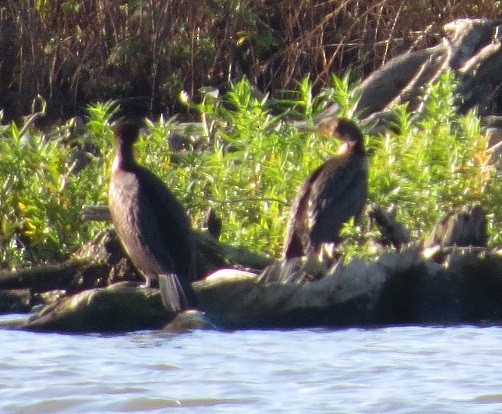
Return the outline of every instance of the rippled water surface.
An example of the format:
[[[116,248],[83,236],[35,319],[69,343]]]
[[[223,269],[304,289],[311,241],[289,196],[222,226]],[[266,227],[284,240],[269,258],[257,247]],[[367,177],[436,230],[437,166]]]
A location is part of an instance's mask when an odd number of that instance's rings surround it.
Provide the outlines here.
[[[408,327],[400,328],[325,330],[249,331],[226,332],[204,331],[176,334],[149,331],[118,335],[65,335],[32,333],[0,328],[0,413],[163,413],[172,411],[190,413],[464,413],[502,412],[502,328],[490,327],[431,328]]]

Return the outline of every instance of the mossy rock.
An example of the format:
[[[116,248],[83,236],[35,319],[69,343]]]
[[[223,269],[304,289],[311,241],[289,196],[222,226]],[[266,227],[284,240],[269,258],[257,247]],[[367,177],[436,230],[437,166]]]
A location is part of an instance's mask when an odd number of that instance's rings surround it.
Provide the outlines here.
[[[31,308],[31,294],[29,289],[14,289],[12,290],[0,290],[0,314],[17,313],[23,313],[28,312]]]
[[[132,286],[126,283],[118,283],[105,288],[90,289],[62,299],[51,305],[44,307],[40,312],[29,318],[22,328],[30,330],[45,331],[74,332],[121,332],[145,329],[159,329],[172,320],[177,313],[164,307],[162,303],[159,291],[156,289]]]

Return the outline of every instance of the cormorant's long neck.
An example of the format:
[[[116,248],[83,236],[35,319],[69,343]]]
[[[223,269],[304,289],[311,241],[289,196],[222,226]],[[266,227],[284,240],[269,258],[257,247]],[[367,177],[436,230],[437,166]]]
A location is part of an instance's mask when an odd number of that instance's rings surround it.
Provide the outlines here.
[[[366,151],[364,145],[364,138],[360,137],[362,138],[359,139],[353,144],[351,152],[354,154],[361,155],[365,155],[366,153]]]
[[[353,141],[351,140],[342,142],[342,143],[338,150],[338,154],[341,155],[346,155],[350,154],[355,155],[365,155],[366,153],[362,139],[361,140]]]
[[[136,167],[137,165],[136,161],[134,157],[134,153],[133,142],[127,141],[121,141],[118,143],[117,152],[113,164],[113,169],[115,170],[119,169],[126,170]]]

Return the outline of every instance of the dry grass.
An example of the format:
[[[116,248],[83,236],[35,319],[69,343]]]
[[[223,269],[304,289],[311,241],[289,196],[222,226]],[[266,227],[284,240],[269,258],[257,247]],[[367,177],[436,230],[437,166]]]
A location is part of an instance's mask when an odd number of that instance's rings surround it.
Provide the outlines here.
[[[392,57],[408,49],[432,44],[438,40],[441,26],[445,22],[464,17],[498,17],[502,9],[501,1],[375,0],[284,0],[276,2],[261,0],[198,1],[184,0],[162,1],[88,0],[5,0],[0,7],[0,106],[8,106],[16,114],[29,112],[31,101],[38,93],[48,100],[50,109],[58,116],[64,118],[90,102],[113,98],[136,96],[143,97],[151,112],[171,111],[179,112],[178,93],[184,89],[194,96],[202,85],[216,85],[245,75],[262,90],[295,89],[295,83],[309,74],[316,91],[328,82],[332,71],[339,74],[350,70],[361,78]],[[17,109],[12,102],[24,104]]]

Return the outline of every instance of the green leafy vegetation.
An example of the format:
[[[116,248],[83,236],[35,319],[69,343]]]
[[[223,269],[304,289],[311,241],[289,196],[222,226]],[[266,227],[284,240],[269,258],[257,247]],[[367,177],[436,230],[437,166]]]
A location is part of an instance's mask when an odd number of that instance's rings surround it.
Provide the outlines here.
[[[24,134],[12,123],[0,131],[0,198],[2,202],[0,206],[1,227],[0,236],[0,262],[3,267],[11,267],[23,264],[60,260],[65,258],[85,241],[89,240],[98,228],[104,228],[101,224],[83,222],[81,215],[82,206],[86,204],[106,203],[107,177],[105,167],[110,157],[111,141],[107,144],[103,141],[99,142],[101,148],[96,156],[88,155],[88,164],[80,173],[73,170],[78,160],[77,151],[90,137],[77,137],[69,146],[67,142],[72,126],[70,122],[49,133],[42,133],[32,127],[23,128]]]
[[[415,123],[411,123],[404,107],[399,109],[401,134],[388,134],[370,139],[370,146],[373,152],[370,162],[370,198],[383,205],[396,204],[399,209],[399,217],[412,232],[414,238],[425,236],[435,221],[452,208],[468,203],[480,203],[490,215],[491,227],[500,226],[502,206],[502,199],[495,187],[500,186],[501,176],[496,174],[487,152],[488,138],[480,129],[480,122],[474,111],[460,117],[455,114],[454,105],[454,80],[450,74],[446,74],[430,88],[421,118]],[[502,241],[499,233],[493,231],[492,242],[498,244]]]
[[[288,93],[288,101],[275,102],[266,96],[258,96],[247,81],[237,82],[223,98],[208,91],[199,104],[185,97],[185,103],[200,113],[203,125],[198,134],[188,137],[192,149],[172,152],[167,139],[170,133],[182,131],[182,125],[174,119],[148,122],[146,135],[135,145],[139,161],[157,173],[176,194],[189,211],[194,227],[200,227],[208,207],[213,207],[223,220],[222,241],[276,257],[280,254],[291,202],[301,184],[311,171],[337,152],[337,140],[313,134],[299,133],[291,119],[291,115],[311,123],[317,113],[329,103],[338,102],[345,114],[352,114],[352,107],[348,104],[352,88],[347,79],[334,78],[331,86],[314,97],[308,78],[299,84],[298,90]],[[0,129],[0,215],[1,219],[0,260],[3,268],[63,259],[103,228],[106,224],[82,221],[81,210],[85,204],[106,204],[109,172],[114,149],[111,121],[115,105],[106,103],[92,106],[88,111],[87,129],[78,131],[72,121],[48,133],[41,133],[28,124],[21,132],[13,123]],[[473,202],[481,204],[488,213],[491,246],[501,246],[502,178],[496,174],[486,151],[487,138],[480,130],[479,120],[473,112],[459,118],[453,110],[453,80],[445,75],[430,90],[418,121],[412,121],[405,107],[398,107],[400,134],[389,133],[366,137],[370,158],[370,200],[384,206],[397,205],[399,219],[411,232],[414,239],[425,236],[440,216],[455,206]],[[365,242],[365,235],[352,224],[346,231],[352,236],[344,245],[350,255],[367,255],[371,253]],[[89,154],[87,164],[77,173],[74,168],[76,151],[83,149]]]

